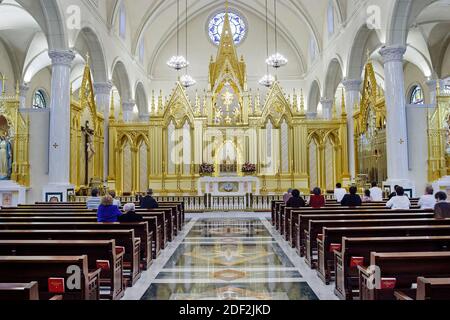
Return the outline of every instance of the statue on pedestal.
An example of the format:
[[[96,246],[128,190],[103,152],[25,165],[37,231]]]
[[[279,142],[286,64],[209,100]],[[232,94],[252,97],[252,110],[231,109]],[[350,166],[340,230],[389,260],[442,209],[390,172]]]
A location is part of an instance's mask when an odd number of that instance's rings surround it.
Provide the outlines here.
[[[0,136],[0,180],[9,180],[11,179],[12,167],[12,148],[10,140],[5,133]]]

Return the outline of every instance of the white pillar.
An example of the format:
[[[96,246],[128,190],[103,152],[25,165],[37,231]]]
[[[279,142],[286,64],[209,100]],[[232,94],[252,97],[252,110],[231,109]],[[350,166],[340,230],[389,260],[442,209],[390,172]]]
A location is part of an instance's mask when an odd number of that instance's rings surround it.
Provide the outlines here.
[[[123,112],[124,122],[131,122],[133,118],[133,113],[134,107],[136,104],[134,100],[128,100],[130,101],[126,101],[122,102],[122,108]]]
[[[63,202],[67,200],[67,190],[73,188],[70,184],[70,88],[70,75],[72,62],[75,57],[74,51],[68,50],[50,50],[49,55],[52,61],[51,100],[50,107],[49,164],[49,185],[44,188],[44,202],[46,199],[45,195],[48,193],[62,193]]]
[[[362,81],[358,79],[347,79],[342,82],[344,86],[346,91],[346,111],[347,115],[348,137],[348,147],[349,169],[350,173],[352,182],[356,177],[356,168],[355,159],[356,157],[355,152],[354,121],[353,117],[355,110],[355,106],[360,104],[360,90]]]
[[[332,115],[333,99],[323,98],[320,101],[322,105],[323,109],[323,118],[327,120],[331,120],[332,119]]]
[[[403,61],[403,57],[406,51],[405,46],[391,46],[384,47],[379,51],[384,61],[385,83],[385,90],[387,114],[387,157],[388,179],[385,184],[390,186],[399,185],[405,188],[413,188],[414,193],[413,183],[409,179],[408,156],[408,142],[406,112],[406,102],[404,84]]]
[[[29,84],[24,83],[19,86],[19,108],[22,109],[26,108],[26,100],[28,92],[30,88],[28,85]]]
[[[437,82],[439,81],[440,84],[440,88],[443,88],[444,84],[444,83],[442,80],[437,80],[433,79],[434,80],[430,80],[426,81],[427,86],[428,85],[430,93],[430,105],[433,106],[436,104],[437,94]]]
[[[104,172],[103,176],[105,183],[108,177],[109,157],[109,123],[110,101],[111,91],[112,87],[112,83],[107,82],[105,83],[95,83],[94,88],[96,96],[96,100],[97,108],[103,113],[104,119],[104,153],[103,157],[104,161]]]

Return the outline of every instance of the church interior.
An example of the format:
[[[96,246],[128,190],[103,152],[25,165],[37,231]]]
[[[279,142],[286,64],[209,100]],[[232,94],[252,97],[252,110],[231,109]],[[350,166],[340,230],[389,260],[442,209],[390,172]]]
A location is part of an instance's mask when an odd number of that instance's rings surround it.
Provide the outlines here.
[[[0,300],[446,300],[450,300],[450,204],[446,201],[450,193],[450,0],[165,0],[0,0]],[[78,270],[75,283],[68,269]]]

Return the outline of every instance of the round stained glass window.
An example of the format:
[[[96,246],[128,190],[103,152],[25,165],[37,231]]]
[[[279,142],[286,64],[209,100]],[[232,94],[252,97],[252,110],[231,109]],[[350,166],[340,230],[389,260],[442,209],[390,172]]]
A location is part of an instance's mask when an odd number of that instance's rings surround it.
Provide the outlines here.
[[[241,43],[245,39],[247,32],[247,24],[245,20],[240,15],[236,13],[231,12],[227,15],[229,15],[230,25],[233,36],[234,42],[237,45]],[[211,40],[215,45],[219,45],[220,43],[222,33],[225,19],[225,12],[221,12],[214,15],[210,20],[208,26],[208,33]]]

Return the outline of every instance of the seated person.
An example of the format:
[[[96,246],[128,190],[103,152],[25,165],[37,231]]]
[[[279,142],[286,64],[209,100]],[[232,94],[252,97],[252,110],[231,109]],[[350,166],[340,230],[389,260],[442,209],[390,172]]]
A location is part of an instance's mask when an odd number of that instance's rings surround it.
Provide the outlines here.
[[[345,188],[342,188],[342,184],[341,183],[337,183],[336,185],[336,189],[334,191],[334,195],[337,202],[340,203],[346,194],[347,192]]]
[[[397,195],[397,189],[400,187],[397,185],[394,186],[394,191],[388,196],[389,200],[390,200]]]
[[[88,198],[86,202],[87,209],[92,210],[97,210],[101,202],[101,198],[99,196],[99,190],[95,188],[91,190],[91,197]]]
[[[432,186],[427,186],[425,190],[425,194],[419,199],[418,204],[422,210],[430,209],[434,209],[436,204],[436,199],[434,196],[434,190]]]
[[[370,189],[366,189],[364,193],[364,195],[362,199],[363,204],[364,203],[368,203],[373,202],[373,198],[372,198]]]
[[[121,203],[119,199],[116,199],[116,192],[114,191],[109,191],[109,193],[113,199],[113,204],[117,206],[119,208],[121,207]]]
[[[436,219],[443,219],[450,218],[450,203],[447,202],[447,194],[441,191],[436,193],[435,198],[437,202],[434,209],[435,214],[434,217]]]
[[[292,189],[288,189],[287,194],[286,192],[283,196],[283,200],[286,205],[288,201],[292,196]]]
[[[140,201],[140,207],[144,209],[154,209],[159,208],[159,204],[158,203],[153,197],[153,190],[151,189],[149,189],[146,196],[141,198]]]
[[[370,190],[371,197],[373,202],[382,202],[383,200],[383,192],[381,188],[379,187],[378,186],[376,182],[372,182],[372,186]]]
[[[387,203],[385,207],[390,208],[393,210],[406,210],[410,209],[411,204],[409,198],[405,195],[403,187],[397,187],[396,192],[396,196],[392,197]]]
[[[122,214],[120,210],[119,210],[117,206],[113,205],[113,199],[110,195],[106,195],[108,196],[103,197],[100,205],[98,208],[97,214],[97,218],[98,222],[118,222],[118,217]]]
[[[324,207],[326,203],[325,198],[321,193],[321,189],[317,187],[313,190],[313,194],[310,197],[309,205],[313,208],[320,208]]]
[[[362,201],[360,196],[357,193],[357,187],[353,186],[352,186],[349,191],[350,191],[350,194],[346,194],[342,200],[341,203],[342,206],[351,207],[358,207],[362,205]]]
[[[300,191],[296,189],[292,191],[292,196],[287,202],[286,207],[292,208],[296,208],[305,207],[306,205],[305,201],[304,200],[300,195]]]
[[[135,204],[133,203],[128,203],[124,205],[124,214],[119,217],[118,220],[119,222],[124,223],[135,222],[139,222],[143,221],[143,217],[140,215],[136,214],[135,209]]]

